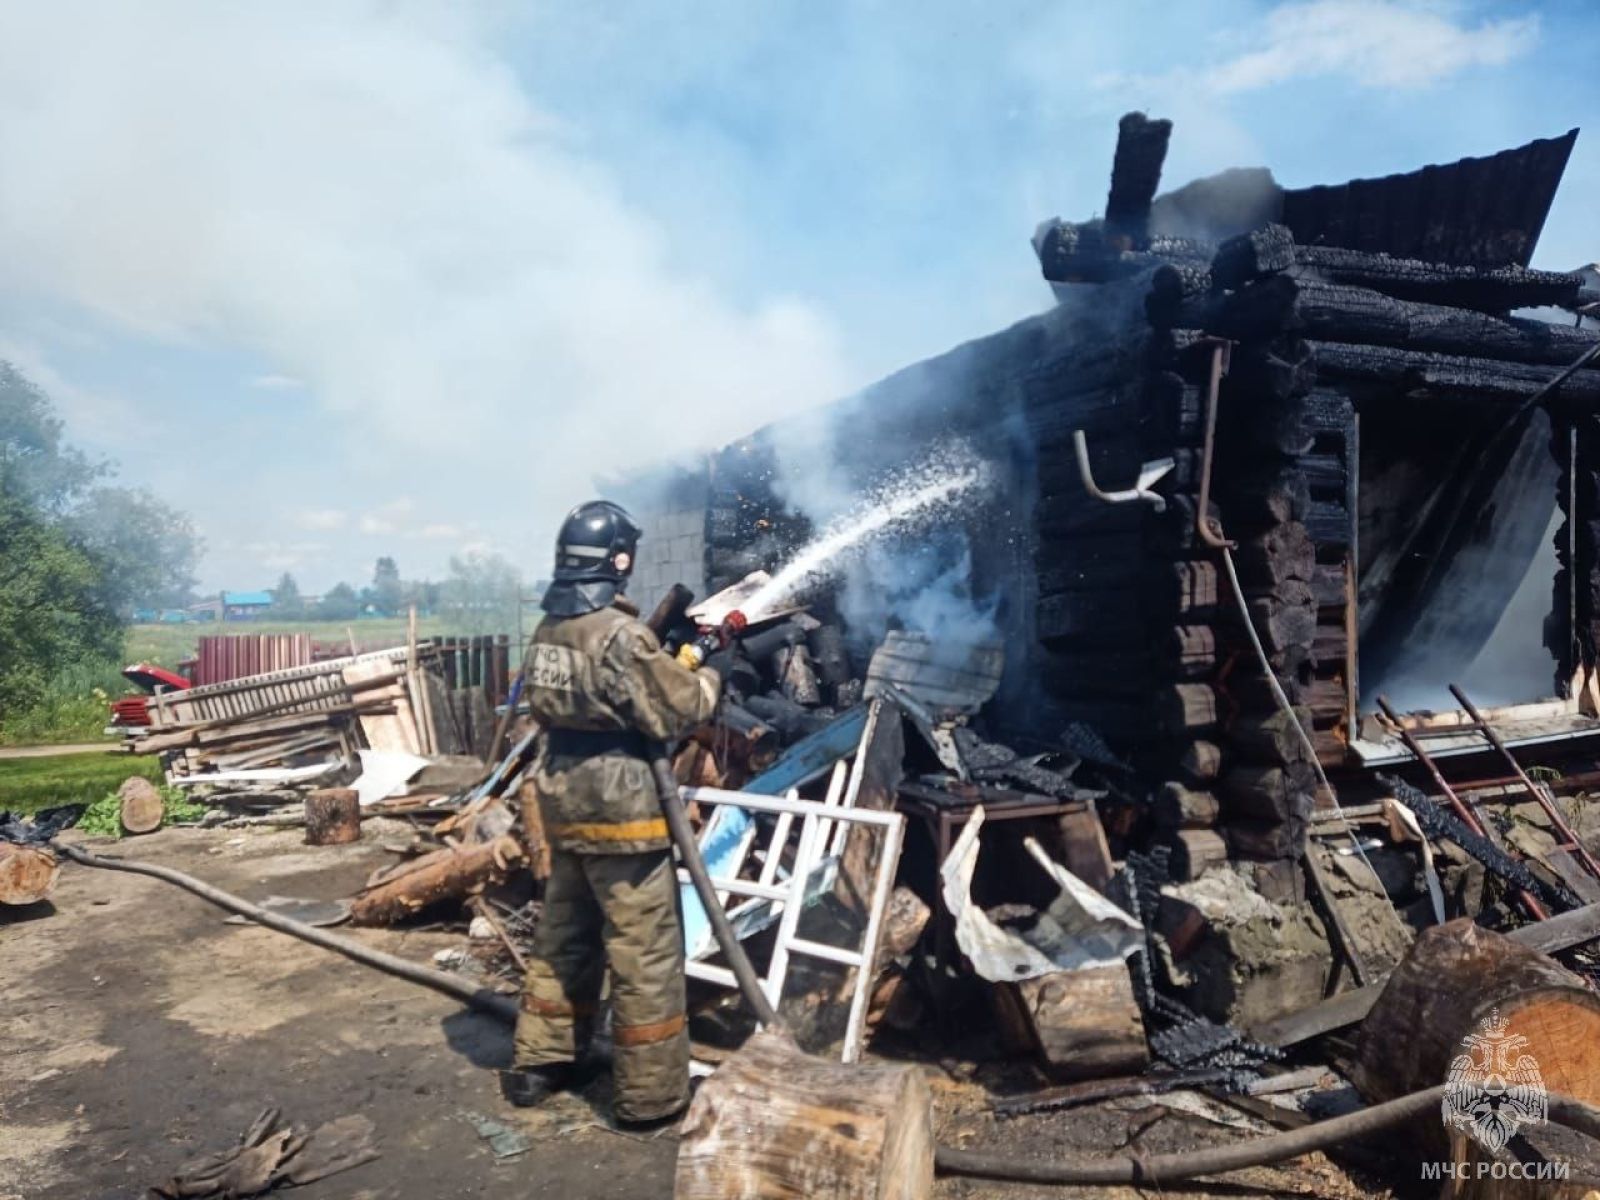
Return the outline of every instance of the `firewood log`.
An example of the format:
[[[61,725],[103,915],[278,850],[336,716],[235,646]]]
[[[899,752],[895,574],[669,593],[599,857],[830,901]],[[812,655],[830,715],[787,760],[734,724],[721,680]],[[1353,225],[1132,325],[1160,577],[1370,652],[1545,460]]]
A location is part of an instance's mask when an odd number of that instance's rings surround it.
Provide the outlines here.
[[[1065,971],[1034,978],[1015,985],[1021,1010],[1042,1066],[1051,1078],[1064,1081],[1134,1074],[1143,1070],[1149,1058],[1141,1011],[1136,1000],[1128,968],[1123,963],[1112,966]]]
[[[382,876],[352,900],[350,920],[355,925],[390,925],[406,919],[432,905],[448,899],[461,899],[478,893],[487,884],[500,881],[525,862],[524,850],[513,837],[505,836],[459,849],[448,848],[429,854]]]
[[[55,885],[59,872],[59,864],[54,854],[42,847],[0,842],[0,904],[18,906],[33,904],[47,897]]]
[[[164,817],[164,803],[160,792],[152,782],[141,776],[131,776],[123,782],[118,791],[119,801],[119,821],[124,832],[133,835],[148,833],[160,828]]]
[[[760,1032],[703,1083],[692,1102],[680,1134],[674,1188],[675,1200],[820,1196],[844,1200],[924,1200],[932,1195],[934,1150],[930,1091],[918,1067],[844,1064],[807,1057],[779,1033]]]
[[[1600,1101],[1600,999],[1579,978],[1549,958],[1463,918],[1423,931],[1391,976],[1360,1030],[1355,1079],[1363,1093],[1375,1103],[1448,1081],[1459,1057],[1478,1065],[1485,1055],[1465,1043],[1469,1036],[1524,1039],[1502,1061],[1490,1046],[1490,1063],[1505,1072],[1525,1057],[1532,1060],[1543,1087],[1593,1104]],[[1432,1157],[1445,1156],[1441,1124],[1436,1117],[1420,1124],[1414,1133]],[[1504,1026],[1485,1026],[1497,1016]]]

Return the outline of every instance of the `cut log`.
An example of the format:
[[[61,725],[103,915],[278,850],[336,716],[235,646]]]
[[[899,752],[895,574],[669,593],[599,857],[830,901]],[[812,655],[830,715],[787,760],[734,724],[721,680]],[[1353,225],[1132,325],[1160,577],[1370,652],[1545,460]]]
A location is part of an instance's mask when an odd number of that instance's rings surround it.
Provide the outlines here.
[[[345,844],[359,841],[361,834],[361,817],[358,791],[348,788],[332,788],[311,791],[304,800],[305,844],[318,846]]]
[[[1311,713],[1307,708],[1299,708],[1287,713],[1279,710],[1266,714],[1243,715],[1228,726],[1228,737],[1243,759],[1248,762],[1284,765],[1306,761],[1309,757],[1299,730],[1311,728]]]
[[[1261,534],[1241,540],[1233,553],[1236,570],[1247,593],[1258,588],[1273,589],[1290,580],[1309,582],[1314,577],[1316,569],[1315,546],[1304,524],[1294,521],[1279,524]]]
[[[1171,829],[1205,829],[1215,825],[1220,812],[1220,805],[1216,796],[1210,792],[1193,790],[1176,781],[1167,781],[1158,792],[1152,807],[1152,815],[1158,826]]]
[[[1217,659],[1217,645],[1215,632],[1210,626],[1200,625],[1177,626],[1170,631],[1167,641],[1167,653],[1176,673],[1180,678],[1191,679],[1207,675],[1214,669]]]
[[[1239,817],[1277,822],[1308,818],[1317,778],[1309,763],[1297,761],[1288,765],[1266,766],[1244,765],[1232,767],[1221,776],[1220,789],[1224,813],[1231,819]]]
[[[1159,725],[1165,730],[1172,732],[1199,731],[1215,727],[1219,718],[1219,706],[1217,692],[1207,683],[1181,683],[1169,687],[1159,694],[1156,701]]]
[[[541,881],[547,880],[551,872],[551,849],[545,834],[537,790],[531,778],[526,778],[520,786],[518,793],[518,811],[520,816],[522,841],[534,879]]]
[[[1173,837],[1171,863],[1173,878],[1181,883],[1198,878],[1207,868],[1227,863],[1228,848],[1222,837],[1212,830],[1198,829],[1185,829],[1177,832]]]
[[[1563,1093],[1592,1104],[1600,1102],[1600,999],[1579,978],[1550,959],[1463,918],[1423,931],[1388,981],[1360,1032],[1356,1081],[1367,1097],[1376,1103],[1451,1079],[1465,1056],[1465,1087],[1488,1085],[1488,1071],[1476,1072],[1485,1065],[1517,1083],[1535,1071],[1544,1090]],[[1431,1119],[1417,1131],[1440,1153],[1440,1122]],[[1487,1038],[1487,1043],[1468,1044],[1468,1037]],[[1508,1037],[1518,1041],[1497,1052]]]
[[[1327,282],[1307,276],[1278,276],[1241,289],[1209,309],[1207,328],[1235,339],[1266,340],[1289,332],[1324,341],[1484,357],[1509,361],[1566,366],[1594,342],[1592,333],[1571,326],[1491,315],[1465,308],[1401,300],[1370,289]]]
[[[1229,480],[1223,496],[1223,506],[1229,530],[1242,532],[1252,527],[1272,527],[1302,520],[1311,508],[1310,478],[1299,466],[1277,465],[1265,471]]]
[[[1213,742],[1201,740],[1191,741],[1184,749],[1178,761],[1179,770],[1190,783],[1205,784],[1216,778],[1220,770],[1222,759],[1222,749]]]
[[[1527,1052],[1537,1058],[1545,1086],[1591,1102],[1600,1102],[1600,1000],[1581,979],[1546,956],[1463,918],[1423,931],[1388,981],[1363,1026],[1358,1047],[1358,1084],[1369,1099],[1379,1102],[1445,1081],[1455,1058],[1467,1051],[1462,1039],[1480,1032],[1482,1019],[1496,1008],[1513,1034],[1529,1038]]]
[[[1171,579],[1176,611],[1191,619],[1197,619],[1215,611],[1219,597],[1218,568],[1216,563],[1208,561],[1185,561],[1172,564]]]
[[[1299,859],[1305,850],[1306,824],[1257,821],[1231,821],[1221,830],[1230,854],[1233,858],[1255,861],[1290,861]]]
[[[1232,289],[1240,287],[1262,276],[1287,270],[1294,265],[1296,246],[1292,232],[1281,224],[1270,224],[1261,228],[1227,239],[1220,244],[1212,263],[1212,275],[1219,285]]]
[[[1041,1064],[1052,1078],[1063,1081],[1131,1074],[1144,1070],[1149,1058],[1141,1014],[1126,965],[1056,972],[1014,985]]]
[[[1317,628],[1317,610],[1308,584],[1298,580],[1290,580],[1278,586],[1274,595],[1251,598],[1248,603],[1250,618],[1269,656],[1276,660],[1288,651],[1299,649],[1308,652]]]
[[[164,815],[164,802],[159,790],[151,781],[141,776],[132,776],[125,780],[118,790],[119,802],[119,820],[122,828],[126,833],[134,835],[148,833],[160,828]]]
[[[504,836],[461,849],[448,848],[426,855],[378,877],[352,900],[350,920],[355,925],[390,925],[405,920],[435,903],[477,895],[489,883],[500,882],[514,869],[526,861],[522,847],[511,836]]]
[[[705,1081],[695,1096],[680,1133],[673,1195],[678,1200],[774,1200],[779,1197],[829,1197],[835,1200],[927,1200],[933,1189],[933,1138],[931,1092],[917,1067],[842,1064],[810,1058],[779,1034],[761,1031]]]
[[[1445,265],[1327,246],[1296,247],[1296,264],[1313,269],[1317,275],[1334,282],[1367,287],[1404,299],[1504,313],[1519,308],[1574,304],[1583,285],[1582,276],[1572,273],[1537,270],[1520,267],[1481,268]]]
[[[1172,128],[1171,120],[1149,119],[1144,113],[1124,114],[1119,123],[1119,135],[1114,157],[1112,177],[1104,218],[1105,233],[1109,242],[1118,249],[1143,249],[1151,204],[1158,186]]]
[[[14,906],[30,905],[45,899],[54,887],[59,873],[59,864],[54,854],[42,847],[0,842],[0,904]]]
[[[1423,391],[1457,400],[1507,404],[1523,401],[1551,384],[1565,369],[1560,367],[1512,363],[1489,358],[1450,355],[1344,343],[1312,342],[1319,377],[1383,385],[1408,392]],[[1558,394],[1563,401],[1589,407],[1600,401],[1600,370],[1579,370],[1563,381]]]

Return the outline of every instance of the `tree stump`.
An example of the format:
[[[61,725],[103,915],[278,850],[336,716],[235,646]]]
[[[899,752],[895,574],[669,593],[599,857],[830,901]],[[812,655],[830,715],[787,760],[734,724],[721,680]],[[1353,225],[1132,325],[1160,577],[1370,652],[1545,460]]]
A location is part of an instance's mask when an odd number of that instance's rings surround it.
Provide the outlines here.
[[[316,846],[346,844],[359,841],[361,834],[361,816],[357,790],[345,788],[331,788],[311,791],[304,800],[305,843]]]
[[[774,1200],[781,1197],[813,1197],[840,1200],[924,1200],[932,1194],[934,1149],[930,1090],[917,1068],[903,1066],[845,1065],[806,1056],[782,1035],[765,1031],[755,1035],[702,1085],[689,1108],[679,1144],[673,1200]]]
[[[124,781],[118,791],[120,803],[119,820],[124,831],[131,835],[144,834],[160,828],[164,815],[164,804],[161,794],[154,784],[142,776],[133,776]]]
[[[59,864],[54,854],[45,848],[0,842],[0,904],[19,906],[32,904],[44,899],[53,888],[59,873]]]
[[[1525,1038],[1495,1066],[1508,1072],[1525,1056],[1532,1059],[1543,1088],[1594,1104],[1600,1101],[1600,997],[1586,988],[1582,980],[1549,958],[1462,918],[1424,931],[1392,975],[1360,1031],[1356,1083],[1374,1103],[1462,1077],[1464,1088],[1476,1087],[1475,1074],[1459,1075],[1462,1058],[1473,1064],[1496,1047],[1464,1042],[1471,1035],[1496,1043]],[[1444,1159],[1449,1153],[1441,1120],[1424,1120],[1419,1140],[1433,1158]],[[1533,1139],[1544,1126],[1527,1126],[1520,1132]]]

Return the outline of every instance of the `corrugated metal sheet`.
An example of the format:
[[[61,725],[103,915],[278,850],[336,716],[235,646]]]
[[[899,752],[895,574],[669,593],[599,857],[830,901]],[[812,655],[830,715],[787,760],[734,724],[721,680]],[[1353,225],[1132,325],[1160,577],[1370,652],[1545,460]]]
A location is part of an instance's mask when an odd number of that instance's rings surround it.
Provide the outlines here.
[[[1578,133],[1575,129],[1560,137],[1540,140],[1487,157],[1468,158],[1403,174],[1283,192],[1282,219],[1301,245],[1325,245],[1457,265],[1489,267],[1529,263]]]
[[[314,661],[313,644],[309,634],[233,634],[200,636],[194,677],[197,685],[215,684],[310,664]]]

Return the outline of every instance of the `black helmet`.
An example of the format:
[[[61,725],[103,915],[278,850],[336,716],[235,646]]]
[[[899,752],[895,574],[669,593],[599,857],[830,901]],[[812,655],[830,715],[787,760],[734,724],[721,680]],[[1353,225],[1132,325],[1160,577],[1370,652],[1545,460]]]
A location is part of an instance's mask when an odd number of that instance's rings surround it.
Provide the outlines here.
[[[632,572],[641,529],[629,514],[617,504],[607,501],[592,501],[574,508],[564,520],[557,538],[553,578],[557,583],[574,582],[609,581],[620,585]]]

